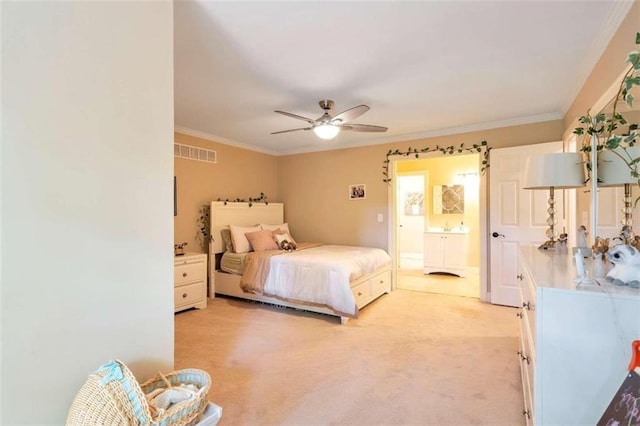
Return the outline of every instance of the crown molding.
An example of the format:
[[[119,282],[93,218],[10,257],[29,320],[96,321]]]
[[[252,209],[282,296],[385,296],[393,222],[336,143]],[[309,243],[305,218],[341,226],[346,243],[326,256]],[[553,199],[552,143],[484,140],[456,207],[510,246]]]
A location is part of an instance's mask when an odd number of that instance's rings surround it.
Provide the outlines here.
[[[275,156],[281,156],[326,151],[346,149],[390,143],[401,142],[467,133],[478,131],[529,124],[562,119],[563,115],[558,112],[517,118],[469,125],[452,127],[394,136],[371,139],[359,142],[353,142],[346,145],[336,146],[335,142],[326,142],[310,147],[278,151],[268,150],[258,146],[239,142],[180,126],[175,126],[174,132],[196,137],[210,141]]]
[[[615,1],[602,27],[592,42],[579,69],[572,88],[562,109],[563,116],[567,113],[582,88],[616,32],[634,4],[634,0],[624,0],[622,1]]]

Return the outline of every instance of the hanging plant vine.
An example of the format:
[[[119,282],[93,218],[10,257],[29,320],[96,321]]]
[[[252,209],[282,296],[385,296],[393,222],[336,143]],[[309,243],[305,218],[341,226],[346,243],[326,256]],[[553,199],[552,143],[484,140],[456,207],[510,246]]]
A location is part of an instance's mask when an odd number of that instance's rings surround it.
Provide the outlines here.
[[[225,205],[229,202],[247,202],[249,203],[249,207],[252,207],[253,203],[258,202],[262,202],[268,205],[268,203],[267,198],[265,194],[261,192],[259,196],[260,197],[252,198],[251,197],[247,200],[238,198],[229,200],[228,198],[224,200],[220,198],[217,199],[217,201],[222,201]]]
[[[389,171],[390,157],[393,156],[400,155],[408,157],[413,155],[417,160],[421,154],[438,151],[446,155],[450,155],[467,152],[472,153],[480,153],[483,155],[480,172],[484,173],[489,166],[489,153],[491,149],[488,145],[487,141],[481,141],[480,143],[471,145],[470,147],[465,147],[462,142],[459,147],[452,146],[444,147],[437,145],[434,147],[427,147],[419,149],[409,147],[407,151],[393,150],[389,150],[386,155],[383,166],[383,182],[387,183],[391,182]]]

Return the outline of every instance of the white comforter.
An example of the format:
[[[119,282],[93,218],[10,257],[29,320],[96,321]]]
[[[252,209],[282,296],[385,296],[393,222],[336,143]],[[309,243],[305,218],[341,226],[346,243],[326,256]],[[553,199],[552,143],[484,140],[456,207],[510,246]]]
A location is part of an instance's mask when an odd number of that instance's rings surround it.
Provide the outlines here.
[[[391,256],[383,250],[375,248],[329,245],[321,246],[274,256],[270,260],[270,271],[264,286],[264,293],[268,295],[329,306],[339,313],[356,317],[357,311],[356,303],[350,288],[350,282],[391,262]]]

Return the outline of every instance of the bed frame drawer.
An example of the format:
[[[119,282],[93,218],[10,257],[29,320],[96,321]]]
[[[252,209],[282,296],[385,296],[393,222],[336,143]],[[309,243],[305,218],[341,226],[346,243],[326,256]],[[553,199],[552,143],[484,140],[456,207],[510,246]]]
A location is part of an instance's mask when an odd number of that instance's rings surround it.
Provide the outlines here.
[[[391,273],[389,269],[379,272],[366,275],[351,283],[351,289],[357,305],[359,309],[364,306],[381,295],[391,291]]]
[[[389,292],[391,288],[391,276],[390,271],[386,271],[370,279],[371,284],[372,294],[377,295]]]
[[[371,290],[369,281],[365,281],[352,287],[351,289],[358,307],[359,308],[363,306],[367,303],[371,296]]]

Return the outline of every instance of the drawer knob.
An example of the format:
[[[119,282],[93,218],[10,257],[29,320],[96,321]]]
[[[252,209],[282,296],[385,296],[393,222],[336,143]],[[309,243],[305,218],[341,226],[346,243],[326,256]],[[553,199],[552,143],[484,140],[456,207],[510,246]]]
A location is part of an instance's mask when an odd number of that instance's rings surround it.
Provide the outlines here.
[[[188,297],[187,296],[187,294],[185,293],[181,296],[184,298]]]
[[[360,292],[358,292],[358,296],[362,296],[362,293]]]
[[[523,302],[522,307],[528,309],[526,310],[531,310],[531,302],[527,301],[529,302]]]
[[[523,316],[522,312],[518,312],[516,315],[517,317],[522,318],[523,318]]]
[[[183,277],[187,277],[187,273],[185,271],[182,275]]]
[[[523,280],[523,276],[522,274],[518,274],[516,278],[520,280]]]
[[[529,418],[530,420],[530,412],[529,410],[525,410],[522,412],[523,416],[526,416],[528,420]]]

